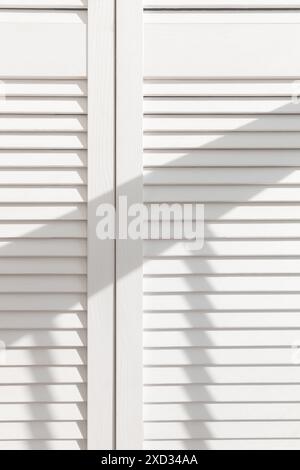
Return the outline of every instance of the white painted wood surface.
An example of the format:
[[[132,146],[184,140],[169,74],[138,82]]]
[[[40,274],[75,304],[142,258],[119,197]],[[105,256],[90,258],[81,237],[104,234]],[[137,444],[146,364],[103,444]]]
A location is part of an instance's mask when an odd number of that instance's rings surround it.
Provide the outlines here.
[[[116,395],[116,443],[117,449],[141,449],[143,444],[142,389],[142,299],[142,240],[117,240],[116,269],[117,360],[116,369],[117,384]],[[117,93],[116,140],[117,150],[116,154],[117,174],[116,187],[117,202],[120,196],[126,196],[128,205],[142,202],[142,195],[142,111],[142,72],[143,52],[142,43],[142,0],[132,0],[128,2],[117,0]]]
[[[86,38],[87,13],[83,12],[47,10],[49,11],[30,10],[0,11],[0,40],[2,44],[10,44],[9,48],[1,48],[0,57],[0,78],[17,78],[21,77],[36,78],[84,78],[86,74],[86,63],[87,59],[86,50],[87,45]]]
[[[0,449],[82,449],[87,447],[86,411],[87,391],[87,248],[86,244],[87,232],[87,93],[86,52],[87,3],[80,0],[39,0],[25,1],[0,1],[1,42],[10,46],[2,48],[0,54],[0,194],[0,259],[0,339],[6,346],[5,363],[0,358],[0,412],[1,416]]]
[[[60,9],[86,9],[88,5],[88,0],[0,0],[0,7],[5,9],[10,8],[14,9],[15,8],[28,8],[49,9],[53,9],[51,8]]]
[[[88,83],[89,105],[89,125],[88,146],[89,150],[88,181],[88,336],[88,444],[89,450],[112,449],[115,445],[115,305],[115,244],[114,240],[101,241],[97,236],[96,230],[99,219],[97,215],[97,209],[100,204],[110,204],[115,205],[115,95],[114,83],[115,69],[115,39],[114,24],[115,12],[114,3],[110,0],[89,0],[89,79]]]
[[[238,11],[233,8],[295,6],[299,3],[221,1],[146,0],[145,25],[144,114],[144,200],[148,206],[153,202],[205,203],[204,248],[198,252],[188,251],[179,240],[144,241],[144,321],[144,449],[300,449],[297,423],[299,384],[297,350],[299,342],[299,238],[298,123],[297,85],[291,77],[299,78],[291,37],[299,15],[297,11]],[[200,9],[187,12],[157,9],[177,8]],[[213,11],[215,7],[232,8],[231,12]],[[211,11],[200,11],[207,6]]]
[[[161,13],[145,12],[144,17],[145,58],[144,63],[144,74],[145,78],[268,78],[299,78],[300,72],[295,45],[299,40],[300,12],[256,12],[204,12],[198,11],[190,13],[178,12],[171,14],[167,12]],[[267,66],[265,61],[268,57]]]
[[[181,9],[206,8],[210,9],[219,8],[251,8],[255,9],[268,8],[296,8],[300,6],[299,0],[290,0],[286,1],[282,0],[209,0],[211,1],[205,0],[144,0],[144,8],[155,9],[163,8],[161,9],[183,8]]]

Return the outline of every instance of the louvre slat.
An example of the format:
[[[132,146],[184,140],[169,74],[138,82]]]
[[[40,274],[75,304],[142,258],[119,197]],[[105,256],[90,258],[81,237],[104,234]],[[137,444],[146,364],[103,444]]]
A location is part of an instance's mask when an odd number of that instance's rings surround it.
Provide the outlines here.
[[[0,204],[5,203],[33,203],[37,204],[44,203],[82,203],[86,202],[86,188],[82,186],[56,187],[51,187],[44,185],[38,187],[38,182],[36,187],[25,187],[20,185],[13,187],[0,187]],[[46,178],[51,175],[43,173]],[[33,177],[29,173],[28,175],[29,179]],[[73,176],[77,173],[73,171]],[[78,173],[76,177],[78,180]]]
[[[44,116],[46,115],[34,116],[10,115],[6,116],[0,115],[0,132],[27,132],[31,135],[35,132],[60,132],[64,133],[63,136],[68,132],[82,132],[87,130],[87,120],[86,116]],[[18,139],[22,142],[21,137],[29,139],[29,135],[13,135],[14,139]],[[1,135],[1,146],[4,145],[5,140],[3,140],[13,136]],[[38,134],[37,139],[46,138],[45,136],[39,136]]]
[[[4,276],[0,275],[0,292],[6,293],[11,292],[22,292],[27,293],[31,292],[35,293],[38,292],[48,292],[52,293],[67,292],[65,293],[72,292],[82,293],[86,292],[86,279],[82,276],[69,276],[65,275],[61,276],[27,276],[29,275],[23,276],[18,275],[12,276]]]
[[[46,366],[40,367],[36,366],[32,367],[10,367],[6,366],[1,369],[0,384],[4,384],[8,383],[13,384],[46,383],[70,383],[74,384],[79,383],[85,383],[86,379],[85,368],[80,366],[72,367],[67,366],[63,367],[52,367]]]
[[[220,257],[187,258],[167,259],[169,258],[157,259],[144,259],[144,273],[148,275],[179,275],[202,274],[233,274],[237,275],[252,274],[270,274],[274,275],[283,274],[300,274],[299,257],[291,258],[286,258],[282,257],[274,258],[267,258],[262,255],[262,259],[251,256],[251,258],[245,257],[240,259],[231,257],[224,259]]]
[[[86,312],[8,312],[1,312],[0,316],[1,320],[1,327],[4,329],[52,329],[84,329],[87,325],[87,317]],[[47,351],[44,352],[47,356]],[[51,357],[52,351],[49,357]]]
[[[300,403],[277,404],[248,404],[212,404],[208,403],[204,404],[191,403],[186,405],[178,404],[149,404],[145,406],[145,410],[144,417],[145,421],[181,421],[185,422],[194,421],[210,421],[214,420],[218,421],[235,420],[237,421],[244,420],[254,421],[259,420],[277,420],[281,421],[288,420],[297,420],[300,416]]]
[[[202,366],[192,365],[194,366],[169,367],[165,366],[161,367],[155,367],[153,366],[144,368],[144,384],[151,385],[162,384],[192,384],[203,383],[224,384],[237,383],[241,384],[246,383],[257,383],[261,384],[270,383],[299,383],[300,379],[299,367],[295,366],[244,366],[240,367],[236,366],[231,367],[229,366],[213,367],[201,365]],[[66,382],[68,379],[68,374],[66,374]],[[57,380],[54,373],[54,380]],[[74,376],[70,373],[71,378]],[[47,376],[46,372],[47,368],[44,375]],[[39,378],[38,372],[37,377]]]
[[[295,384],[277,385],[242,385],[238,384],[232,385],[195,385],[144,386],[144,403],[177,403],[204,402],[226,402],[230,403],[259,402],[268,403],[272,396],[272,402],[286,403],[290,402],[298,402],[299,396],[300,386]]]
[[[3,92],[0,100],[0,114],[22,115],[33,115],[40,114],[44,115],[55,114],[71,115],[72,114],[76,115],[87,114],[87,98],[67,97],[7,97],[3,98]]]
[[[149,8],[223,8],[253,8],[257,9],[264,8],[289,8],[296,7],[300,6],[299,0],[289,0],[287,1],[279,0],[212,0],[208,1],[206,0],[144,0],[144,7]]]
[[[69,8],[86,8],[88,5],[88,0],[1,0],[0,4],[0,8],[47,8],[45,9],[54,8],[58,8],[62,9]]]
[[[176,150],[162,150],[145,150],[143,160],[145,167],[219,167],[257,167],[258,169],[261,167],[300,167],[300,162],[299,151],[294,149],[263,149],[265,150],[233,149],[228,150],[220,149],[202,149]]]
[[[286,422],[278,421],[238,422],[210,422],[206,421],[198,423],[183,423],[177,422],[172,424],[160,422],[156,423],[145,423],[145,439],[197,439],[205,439],[214,436],[215,439],[249,439],[254,438],[258,439],[271,438],[284,438],[288,439],[299,438],[299,421],[292,421]]]
[[[82,403],[86,401],[86,390],[84,385],[80,384],[66,384],[68,385],[60,384],[53,385],[45,384],[42,385],[36,384],[30,385],[0,385],[0,403],[32,403],[36,402],[36,397],[38,397],[38,401],[42,403],[66,403]]]
[[[26,421],[30,422],[39,421],[82,421],[86,419],[86,412],[84,406],[76,404],[52,404],[50,402],[47,406],[40,404],[0,404],[0,421]]]
[[[156,347],[160,348],[164,347],[177,348],[184,347],[188,348],[199,347],[284,347],[290,347],[293,354],[291,346],[293,345],[297,346],[299,339],[299,331],[293,327],[292,329],[279,331],[275,330],[251,330],[247,331],[239,330],[213,330],[209,329],[205,330],[202,329],[191,331],[180,330],[176,331],[155,331],[154,333],[145,331],[144,336],[144,343],[145,347]]]
[[[38,274],[65,275],[86,274],[86,259],[79,257],[65,257],[63,254],[56,257],[49,256],[45,251],[44,256],[32,257],[1,257],[0,270],[1,275],[11,275]]]
[[[62,170],[65,168],[78,168],[87,166],[87,152],[82,150],[51,150],[53,151],[45,150],[0,150],[0,168],[19,168],[17,167],[26,168],[61,168]]]
[[[151,348],[145,349],[143,357],[145,366],[189,366],[198,365],[223,366],[228,365],[235,366],[239,365],[245,367],[251,365],[268,365],[272,366],[285,365],[289,366],[293,363],[298,361],[296,345],[294,349],[289,347],[283,348],[268,348],[264,347],[246,348],[247,347],[239,348],[191,348]],[[257,328],[258,322],[254,327],[252,322],[252,327]],[[236,329],[238,323],[236,322],[234,326]],[[242,319],[240,324],[244,327]],[[291,325],[289,322],[287,325]],[[295,327],[293,323],[292,327]]]
[[[19,223],[19,221],[47,221],[46,224],[50,221],[56,221],[59,226],[64,221],[86,221],[86,209],[85,205],[61,205],[57,206],[43,205],[40,206],[36,205],[22,205],[24,206],[8,205],[2,204],[0,207],[0,219],[3,221],[13,221]]]
[[[46,330],[25,330],[21,331],[15,330],[3,330],[1,334],[1,338],[8,348],[31,348],[46,347],[50,348],[69,347],[82,347],[86,346],[86,337],[85,332],[73,330],[65,331],[61,331],[48,329]],[[24,396],[24,401],[26,401]],[[1,403],[1,396],[0,401]]]
[[[157,185],[152,187],[148,185],[144,185],[144,201],[153,203],[160,202],[192,202],[205,203],[214,202],[245,203],[270,202],[274,203],[295,202],[300,202],[299,189],[296,187],[280,187],[275,180],[274,184],[266,186],[253,184],[248,186],[238,184],[225,186],[220,185],[210,186],[200,185],[196,186],[181,185]],[[288,170],[285,175],[288,179]],[[0,202],[1,200],[1,190],[0,188]],[[257,176],[261,173],[258,170]]]
[[[294,168],[259,168],[258,170],[254,168],[245,169],[234,168],[190,169],[169,169],[161,168],[163,169],[147,170],[144,171],[144,181],[146,185],[210,185],[270,185],[274,186],[279,185],[296,185],[300,183],[300,169]]]
[[[195,440],[196,439],[181,440],[163,440],[146,440],[144,443],[144,449],[155,450],[155,449],[160,450],[166,449],[167,450],[171,448],[175,450],[300,450],[300,439],[236,439],[224,440],[220,439],[216,440],[212,439],[201,439]]]
[[[160,135],[153,135],[147,134],[144,138],[144,144],[146,149],[187,149],[185,150],[206,148],[211,149],[246,149],[257,148],[261,149],[284,148],[288,148],[295,149],[300,147],[299,138],[299,134],[296,132],[286,134],[282,132],[277,134],[272,132],[256,133],[254,132],[250,133],[237,132],[239,133],[221,134],[221,133],[186,135],[185,134],[179,135],[168,134]],[[9,145],[4,137],[0,141],[3,141],[3,146]],[[18,140],[15,145],[18,146]],[[38,143],[40,141],[36,139]]]
[[[54,434],[57,439],[77,439],[79,440],[84,439],[86,432],[84,423],[80,423],[64,421],[58,422],[45,421],[43,422],[14,422],[0,423],[0,439],[16,440],[33,439],[40,439],[47,440],[53,438]]]
[[[200,96],[223,96],[250,96],[257,97],[261,96],[265,97],[286,96],[291,97],[297,90],[297,82],[295,85],[295,80],[234,80],[217,80],[213,79],[209,80],[184,79],[168,80],[153,80],[144,80],[144,87],[143,89],[145,97],[178,97],[189,96],[193,97]]]
[[[85,366],[87,357],[86,351],[83,347],[73,348],[67,347],[69,348],[46,348],[48,349],[40,348],[12,349],[6,350],[5,357],[5,366],[58,366]],[[34,314],[30,314],[32,319],[32,316],[34,319]]]
[[[241,132],[249,132],[253,133],[261,132],[275,132],[280,131],[295,132],[300,130],[300,126],[298,117],[293,115],[273,116],[210,116],[176,116],[172,117],[166,116],[156,116],[146,115],[144,119],[144,131],[148,133],[187,132],[210,132],[215,133],[219,131],[226,132],[230,131]],[[246,135],[242,134],[240,135],[248,142]],[[157,142],[160,135],[154,136]],[[224,138],[231,138],[231,133],[229,136],[225,135]],[[257,138],[261,138],[255,134],[253,135]],[[60,123],[68,122],[61,120]],[[150,141],[149,137],[145,142]],[[0,129],[1,127],[1,118],[0,120]],[[252,134],[248,138],[249,140],[253,134]],[[285,138],[285,134],[281,137]],[[179,136],[174,136],[179,139]]]
[[[208,292],[298,292],[300,280],[299,276],[219,276],[204,276],[191,275],[183,277],[179,276],[175,277],[144,277],[144,293],[169,293]],[[0,276],[0,289],[2,281]]]
[[[252,97],[199,98],[195,97],[177,97],[175,98],[162,97],[158,98],[144,98],[144,114],[155,115],[161,114],[168,115],[198,115],[202,114],[209,115],[222,115],[226,114],[230,115],[243,114],[247,115],[252,114],[272,114],[276,115],[287,114],[299,114],[299,105],[298,101],[294,102],[292,97],[260,98]]]

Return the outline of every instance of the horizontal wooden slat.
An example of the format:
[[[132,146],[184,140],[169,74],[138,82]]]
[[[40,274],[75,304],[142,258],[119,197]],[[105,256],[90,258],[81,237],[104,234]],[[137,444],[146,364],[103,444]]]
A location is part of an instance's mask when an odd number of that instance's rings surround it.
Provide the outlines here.
[[[299,421],[294,421],[284,422],[280,421],[236,422],[210,422],[206,421],[202,423],[172,423],[171,427],[169,423],[158,422],[160,423],[145,423],[144,429],[145,433],[145,439],[191,439],[195,438],[202,439],[208,438],[219,439],[233,439],[254,438],[258,439],[269,438],[300,438]]]
[[[189,149],[189,151],[181,150],[145,150],[143,159],[144,167],[281,167],[300,166],[300,156],[298,150],[288,149],[279,150],[279,149],[250,150],[246,149],[215,150],[211,149]],[[0,162],[1,160],[1,152],[0,154]]]
[[[85,295],[81,294],[68,293],[52,294],[30,293],[26,294],[22,293],[15,294],[6,294],[0,293],[0,310],[5,311],[17,310],[26,311],[39,311],[43,310],[48,311],[48,310],[59,311],[63,310],[70,311],[86,311],[86,299]]]
[[[1,44],[10,44],[9,50],[3,47],[0,54],[0,76],[4,78],[22,77],[39,78],[77,78],[86,76],[86,30],[87,16],[85,12],[47,10],[47,12],[37,11],[11,11],[0,11],[0,21],[1,27],[0,38]]]
[[[49,96],[56,97],[60,96],[63,97],[87,96],[87,80],[68,80],[64,79],[60,80],[53,79],[49,80],[45,79],[40,80],[26,79],[2,79],[0,83],[0,97],[5,98],[15,96],[21,97],[30,96],[36,96],[45,97]],[[0,3],[0,8],[2,7],[2,3]]]
[[[226,402],[230,403],[259,402],[269,402],[271,397],[271,402],[280,402],[285,403],[290,402],[298,402],[299,398],[300,386],[295,384],[281,385],[241,385],[237,384],[233,385],[193,385],[151,386],[144,386],[144,403],[177,403],[204,402]]]
[[[173,168],[169,169],[161,168],[154,170],[144,170],[144,179],[145,185],[235,185],[279,185],[300,184],[300,169],[296,168],[261,168],[257,169],[253,168],[244,169],[234,168],[225,168],[221,169],[217,168],[205,169],[181,169]]]
[[[65,331],[52,330],[48,329],[48,330],[26,330],[21,331],[15,330],[3,330],[1,333],[1,339],[5,344],[7,348],[29,348],[36,347],[34,348],[43,347],[55,348],[64,347],[82,347],[86,346],[86,337],[85,332],[73,330]],[[24,401],[26,401],[24,396]]]
[[[0,449],[3,450],[86,450],[87,444],[85,440],[73,440],[69,439],[63,440],[54,440],[56,439],[48,440],[41,440],[35,439],[33,440],[7,440],[0,442]]]
[[[291,403],[281,404],[277,403],[263,404],[226,404],[208,403],[204,404],[194,403],[189,404],[149,404],[144,407],[144,417],[145,421],[182,421],[186,422],[193,421],[207,421],[214,420],[219,421],[228,420],[233,421],[248,420],[252,421],[259,420],[279,420],[279,421],[300,419],[300,403]]]
[[[295,187],[273,187],[277,183],[275,180],[273,185],[271,182],[268,186],[262,186],[253,185],[248,187],[244,185],[226,186],[219,185],[213,186],[197,186],[199,187],[172,185],[166,186],[162,185],[153,187],[144,185],[144,202],[197,202],[201,203],[214,202],[236,202],[240,203],[251,202],[300,202],[299,188]],[[285,174],[285,178],[288,178],[289,170]],[[244,174],[247,179],[248,172]],[[0,188],[0,201],[2,196]]]
[[[55,240],[47,239],[36,240],[24,239],[18,239],[11,241],[0,241],[0,258],[9,257],[50,257],[52,256],[57,257],[61,256],[62,257],[75,257],[86,256],[86,245],[85,240],[70,239],[66,238],[66,239]]]
[[[225,11],[222,9],[218,12],[207,9],[203,11],[195,9],[194,11],[170,11],[156,12],[144,11],[144,24],[155,25],[163,24],[164,25],[186,25],[190,24],[197,25],[209,25],[213,30],[216,25],[221,25],[228,24],[233,25],[248,24],[253,25],[266,24],[271,25],[275,24],[280,25],[295,24],[299,24],[300,13],[297,8],[292,10],[282,8],[280,12],[269,9],[262,11],[255,9],[252,11],[246,11],[237,9],[234,11]],[[10,14],[3,16],[9,18]],[[49,17],[48,21],[52,22]],[[39,21],[35,19],[32,21]]]
[[[144,145],[146,149],[195,149],[199,148],[218,149],[249,149],[254,148],[265,149],[279,148],[296,149],[300,147],[300,136],[298,132],[288,133],[282,132],[278,133],[272,132],[231,132],[232,133],[188,134],[146,134],[144,137]],[[3,146],[7,140],[3,138]],[[0,145],[2,139],[0,135]],[[72,148],[71,143],[69,148]]]
[[[170,259],[164,258],[163,260],[159,259],[144,259],[144,273],[148,275],[159,275],[163,274],[166,275],[203,274],[300,274],[299,257],[287,259],[282,258],[274,259],[269,258],[265,259],[256,259],[252,256],[251,258],[236,259],[232,258],[225,259],[215,258],[196,258]]]
[[[81,186],[65,187],[49,187],[43,186],[34,188],[30,187],[18,186],[14,188],[10,187],[0,188],[0,203],[79,203],[86,202],[86,188]]]
[[[32,422],[37,421],[82,421],[86,419],[86,411],[84,405],[72,404],[41,404],[38,403],[34,404],[0,404],[0,421],[14,421],[12,422],[28,421]]]
[[[247,331],[241,330],[236,331],[232,330],[225,331],[217,330],[195,330],[193,331],[155,331],[154,333],[146,331],[144,333],[144,347],[156,347],[160,348],[165,347],[175,348],[186,347],[256,347],[273,347],[278,346],[290,347],[294,344],[297,345],[299,341],[299,331],[296,329],[277,331],[278,330],[251,330]],[[291,362],[292,360],[292,353],[294,352],[291,347]]]
[[[60,238],[82,238],[87,237],[86,222],[82,221],[50,221],[43,223],[10,223],[0,223],[0,238],[20,238],[20,237],[28,239],[33,238],[53,238],[51,239]]]
[[[203,0],[144,0],[144,6],[147,8],[217,8],[253,8],[257,9],[262,8],[289,8],[296,7],[300,6],[300,0],[290,0],[286,1],[280,0],[209,0],[211,1]]]
[[[81,329],[86,328],[86,313],[72,312],[19,312],[8,312],[10,313],[0,312],[1,328],[4,329],[47,329]],[[59,276],[52,277],[59,280]]]
[[[14,275],[29,274],[69,274],[73,275],[78,274],[86,274],[86,261],[84,258],[60,257],[46,257],[29,258],[22,257],[20,258],[15,258],[5,257],[1,259],[0,268],[0,274],[9,275],[16,274]]]
[[[151,115],[163,114],[167,115],[190,114],[206,114],[218,114],[222,115],[227,114],[233,115],[240,114],[264,114],[268,113],[277,114],[299,114],[299,108],[300,106],[298,102],[293,102],[292,98],[256,98],[252,97],[246,98],[234,97],[220,98],[199,98],[195,97],[187,98],[144,98],[144,113]],[[0,109],[1,111],[1,102]]]
[[[247,132],[233,132],[226,134],[217,133],[205,134],[146,134],[144,137],[144,145],[145,149],[200,149],[204,148],[211,149],[273,149],[298,149],[300,146],[300,135],[298,132],[288,133],[282,132],[278,133],[272,132],[251,132],[251,135]],[[84,142],[81,136],[82,147],[76,142],[70,144],[70,148],[78,144],[78,148],[84,148]],[[0,135],[0,144],[9,146],[9,138],[7,145],[4,137],[3,143]],[[37,141],[33,146],[38,144],[39,140],[34,137]],[[61,137],[62,142],[65,137]],[[44,138],[41,135],[40,140]],[[18,145],[18,139],[15,144]],[[49,147],[52,145],[49,142]]]
[[[25,168],[46,167],[44,168],[52,167],[63,168],[65,167],[78,168],[87,166],[87,152],[82,150],[54,150],[50,151],[46,150],[32,150],[30,151],[22,149],[23,150],[0,150],[0,168],[10,168],[21,167]]]
[[[59,224],[62,221],[82,221],[86,220],[86,209],[85,205],[59,205],[55,206],[43,205],[26,205],[22,206],[8,205],[1,205],[0,210],[0,219],[3,221],[44,221],[55,221]]]
[[[74,185],[87,184],[86,169],[61,169],[57,170],[53,169],[44,170],[36,169],[34,171],[22,170],[0,170],[0,184],[8,186],[11,185]]]
[[[42,292],[58,293],[61,292],[71,292],[84,293],[86,290],[86,281],[85,277],[75,276],[40,276],[23,276],[18,275],[12,276],[6,276],[0,275],[0,292],[6,293],[13,292],[35,293]]]
[[[18,115],[14,116],[10,115],[6,116],[0,115],[0,132],[18,132],[18,131],[31,133],[36,132],[81,132],[87,130],[87,120],[86,116],[46,116],[42,115],[38,116],[26,116]],[[1,136],[1,146],[2,144],[2,137],[8,138],[10,136]],[[17,135],[13,138],[17,139]],[[38,136],[36,137],[40,138],[43,136]],[[59,136],[57,136],[58,140]]]
[[[284,204],[268,204],[270,205],[262,204],[246,204],[242,205],[238,204],[231,204],[222,203],[218,204],[205,204],[205,221],[259,221],[274,220],[281,221],[298,221],[300,217],[300,206],[297,204],[292,205]]]
[[[187,248],[187,243],[182,243],[175,241],[163,240],[155,241],[144,241],[144,254],[146,257],[171,256],[179,256],[192,257],[196,255],[204,257],[207,256],[237,256],[241,257],[272,256],[300,256],[300,241],[276,240],[269,241],[265,240],[249,241],[236,241],[232,240],[220,241],[214,241],[206,240],[202,249],[196,252]],[[1,250],[1,241],[0,243],[0,252]]]
[[[20,256],[20,258],[16,257],[2,257],[0,265],[0,274],[3,275],[42,274],[52,274],[58,275],[67,274],[71,275],[80,274],[86,274],[86,258],[58,256],[60,257],[49,257],[46,251],[44,255],[36,258]]]
[[[241,132],[241,136],[245,142],[245,146],[252,137],[263,139],[263,136],[259,137],[257,132],[267,132],[300,131],[300,126],[298,116],[292,115],[286,115],[276,116],[273,115],[269,116],[221,116],[217,117],[209,116],[176,116],[172,117],[166,116],[145,116],[143,123],[145,132],[165,132],[163,133],[172,132],[214,132],[212,133],[232,131]],[[231,135],[225,134],[223,137],[225,144],[229,142]],[[186,137],[191,138],[191,144],[197,136],[176,136],[178,139]],[[256,134],[247,136],[243,132],[256,132]],[[150,137],[146,134],[145,143],[150,142]],[[171,136],[166,136],[166,142],[170,140]],[[257,148],[262,141],[258,140]],[[288,134],[292,140],[293,135]],[[157,141],[159,136],[154,136]],[[278,147],[282,148],[278,141]],[[1,128],[1,118],[0,120],[0,130]],[[281,138],[285,138],[285,133]],[[19,121],[15,122],[18,126]],[[59,123],[64,121],[56,121]],[[161,137],[165,138],[163,134]]]
[[[52,367],[46,366],[40,367],[36,366],[32,367],[10,367],[6,366],[1,369],[0,380],[0,384],[16,384],[39,383],[85,383],[86,377],[85,367],[80,366],[64,367]]]
[[[168,313],[160,312],[143,314],[144,330],[174,330],[185,329],[190,330],[194,328],[207,329],[247,329],[262,328],[266,329],[287,328],[300,328],[300,314],[297,312],[286,312],[288,311],[278,312],[275,311],[269,312],[258,311],[249,313],[245,312],[224,312],[220,313],[212,312],[200,312]],[[237,278],[242,280],[242,277]]]
[[[299,309],[300,301],[300,294],[244,294],[240,293],[226,294],[184,293],[186,294],[152,295],[144,294],[144,310],[170,311],[183,310],[240,310],[246,309],[253,310],[294,310]]]
[[[288,347],[284,348],[268,348],[264,347],[258,348],[198,348],[149,348],[144,350],[143,357],[145,366],[181,366],[204,365],[209,365],[213,366],[218,365],[222,366],[227,365],[238,365],[242,366],[257,365],[290,365],[294,362],[298,364],[298,350],[295,345],[295,348]]]
[[[259,223],[251,222],[244,222],[238,223],[232,222],[228,223],[222,222],[204,222],[204,232],[205,240],[222,239],[278,239],[282,238],[297,239],[300,237],[300,224],[294,221],[282,223],[278,222]],[[167,222],[168,232],[170,229],[170,238],[173,239],[180,234],[179,238],[186,239],[190,233],[195,233],[195,221],[181,220],[174,222]],[[166,228],[165,224],[153,220],[144,225],[150,235],[156,228],[157,232],[162,225],[165,230]],[[79,231],[78,225],[74,231],[74,235]],[[0,237],[2,232],[0,223]],[[47,233],[47,226],[45,226],[45,233]],[[198,234],[200,233],[198,225]],[[51,223],[49,233],[51,230]]]
[[[188,96],[194,97],[199,96],[252,96],[256,97],[261,96],[265,97],[272,96],[286,96],[291,97],[298,89],[298,82],[295,83],[295,80],[233,80],[194,80],[174,79],[172,80],[145,80],[143,91],[145,97],[157,97],[161,96],[164,97],[171,96],[173,97]]]
[[[42,385],[32,384],[30,385],[0,385],[0,403],[32,403],[36,402],[36,398],[37,396],[40,403],[64,403],[82,403],[86,401],[86,387],[80,384],[65,384],[67,385],[60,384],[54,385],[44,384]]]
[[[296,63],[296,51],[292,50],[292,45],[299,40],[299,12],[290,13],[282,12],[273,13],[268,12],[226,13],[222,12],[214,13],[197,12],[189,14],[179,13],[175,14],[161,13],[145,13],[145,21],[144,74],[146,78],[186,78],[241,78],[283,78],[299,76],[299,68]],[[265,67],[265,57],[268,57],[268,67]],[[285,54],[288,49],[290,54]]]
[[[58,9],[73,8],[86,8],[88,5],[88,0],[1,0],[0,4],[0,8],[48,8],[46,9],[54,8]]]
[[[144,367],[144,384],[194,384],[201,383],[224,384],[237,383],[241,384],[246,383],[257,383],[261,384],[274,383],[300,383],[300,372],[298,366],[246,366],[239,367],[223,366],[202,366],[192,365],[194,366],[150,367]],[[59,380],[59,372],[56,377],[54,372],[54,380]],[[74,367],[70,373],[71,379],[76,373],[72,374]],[[66,372],[66,382],[69,376]],[[7,370],[8,369],[4,369],[4,377]],[[45,368],[45,376],[47,377],[46,370]],[[20,372],[20,379],[23,377]],[[38,379],[40,377],[37,372]]]
[[[8,134],[0,134],[0,148],[5,149],[86,149],[87,145],[86,134],[63,133],[57,134],[51,133],[47,134],[25,133],[23,134],[12,133]]]
[[[220,439],[216,440],[212,439],[189,439],[185,440],[144,440],[144,449],[155,450],[168,450],[171,448],[175,450],[300,450],[300,440],[298,439],[234,439],[224,440]]]
[[[63,348],[59,349],[47,348],[9,349],[5,350],[5,361],[1,360],[1,366],[44,366],[85,366],[87,358],[86,349],[79,347],[81,348]]]
[[[146,277],[143,283],[145,293],[151,293],[208,292],[296,292],[299,290],[300,276],[275,276],[269,277],[255,276],[251,277],[247,276],[224,277],[216,276],[199,276],[191,275],[184,277],[156,277],[152,278]],[[1,290],[2,280],[0,276],[0,288]]]
[[[8,97],[0,99],[0,114],[43,114],[74,114],[74,115],[87,113],[87,98],[67,97]],[[1,86],[0,88],[0,98],[1,96]]]
[[[56,439],[84,439],[86,435],[84,423],[69,422],[67,421],[57,422],[45,421],[40,423],[38,422],[20,422],[16,423],[12,422],[0,423],[0,439],[15,440],[22,440],[26,439],[30,440],[39,439],[52,439],[54,435]]]

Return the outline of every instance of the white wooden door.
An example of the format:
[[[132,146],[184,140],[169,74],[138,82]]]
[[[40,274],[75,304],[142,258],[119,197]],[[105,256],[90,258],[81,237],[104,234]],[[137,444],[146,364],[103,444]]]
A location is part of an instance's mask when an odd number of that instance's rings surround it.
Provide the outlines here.
[[[300,265],[299,260],[300,172],[300,106],[297,96],[300,62],[297,47],[300,37],[300,2],[262,1],[144,0],[144,153],[144,202],[197,202],[205,204],[205,247],[197,254],[185,250],[173,241],[144,241],[143,345],[144,349],[144,447],[151,449],[241,449],[300,448],[300,371],[297,358],[297,350],[300,338]]]
[[[1,353],[0,376],[0,449],[75,449],[112,447],[112,418],[107,419],[112,407],[112,382],[109,378],[109,348],[101,355],[101,335],[109,340],[110,305],[106,302],[107,326],[102,311],[96,308],[105,287],[109,292],[109,279],[104,287],[99,280],[102,271],[99,259],[105,260],[95,237],[88,237],[87,220],[89,207],[89,233],[94,233],[95,207],[102,193],[106,193],[108,177],[104,188],[96,129],[100,110],[108,128],[113,115],[109,116],[110,96],[107,86],[104,94],[98,55],[105,60],[98,37],[109,38],[115,34],[104,27],[110,12],[103,13],[103,1],[83,0],[0,0],[0,289],[0,329]],[[91,33],[89,88],[87,81],[87,23]],[[87,374],[87,319],[90,314],[89,370]],[[89,146],[87,139],[88,95],[91,99]],[[112,68],[106,61],[106,77]],[[88,247],[93,256],[87,264]],[[106,159],[110,165],[110,156],[107,149]],[[108,365],[103,371],[101,360]],[[91,378],[87,390],[87,376]]]

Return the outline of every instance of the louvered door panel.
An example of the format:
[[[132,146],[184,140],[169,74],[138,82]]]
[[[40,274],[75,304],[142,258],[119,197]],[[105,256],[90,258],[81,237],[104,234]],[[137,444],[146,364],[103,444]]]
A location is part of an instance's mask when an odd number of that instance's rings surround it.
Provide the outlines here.
[[[86,302],[87,172],[87,101],[86,51],[87,2],[80,0],[37,0],[0,1],[1,42],[11,47],[1,49],[0,58],[0,314],[0,340],[7,346],[0,370],[0,449],[78,449],[86,446]]]
[[[300,380],[297,351],[300,336],[299,295],[299,162],[299,104],[294,95],[298,85],[291,77],[299,77],[299,60],[294,61],[290,35],[298,34],[298,11],[237,11],[234,7],[280,7],[283,2],[222,2],[145,0],[144,139],[144,203],[188,202],[205,204],[205,244],[200,252],[187,251],[182,244],[173,240],[144,240],[144,425],[145,449],[265,449],[300,448],[299,415],[298,409]],[[232,12],[200,11],[201,7],[232,7]],[[158,8],[199,8],[188,12],[158,11]],[[289,6],[299,6],[299,2],[289,2]],[[262,31],[265,39],[259,39]]]

